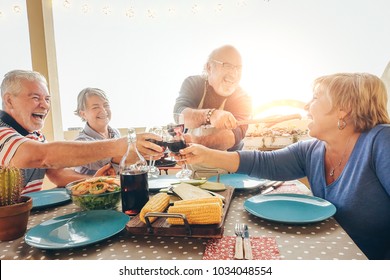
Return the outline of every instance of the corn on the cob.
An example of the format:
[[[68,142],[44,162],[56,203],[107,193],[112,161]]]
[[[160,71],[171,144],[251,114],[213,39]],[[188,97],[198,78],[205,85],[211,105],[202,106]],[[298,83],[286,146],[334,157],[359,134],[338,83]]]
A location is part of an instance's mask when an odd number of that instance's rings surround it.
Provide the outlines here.
[[[175,206],[182,205],[201,204],[208,203],[218,203],[222,208],[223,204],[222,199],[218,197],[209,197],[207,198],[203,198],[191,199],[181,200],[174,202],[174,204]]]
[[[142,222],[146,223],[145,219],[145,215],[150,212],[164,212],[165,210],[169,205],[169,203],[170,199],[168,194],[164,193],[159,193],[155,195],[144,205],[144,206],[141,210],[139,217]],[[155,221],[158,217],[150,217],[149,220],[151,223]]]
[[[219,224],[222,220],[222,207],[217,203],[203,203],[201,204],[186,204],[182,205],[172,206],[168,208],[168,213],[177,213],[184,214],[189,224]],[[169,224],[176,225],[180,225],[184,224],[183,220],[179,218],[168,218],[167,221]]]

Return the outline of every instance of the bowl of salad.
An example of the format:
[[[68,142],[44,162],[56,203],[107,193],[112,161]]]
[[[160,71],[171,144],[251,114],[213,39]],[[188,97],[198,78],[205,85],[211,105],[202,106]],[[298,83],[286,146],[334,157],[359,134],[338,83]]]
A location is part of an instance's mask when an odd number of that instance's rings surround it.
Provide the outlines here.
[[[83,210],[98,210],[117,209],[121,199],[121,193],[120,182],[119,178],[115,177],[107,176],[103,176],[99,177],[95,177],[87,179],[80,180],[70,183],[66,187],[67,191],[70,195],[73,202]]]

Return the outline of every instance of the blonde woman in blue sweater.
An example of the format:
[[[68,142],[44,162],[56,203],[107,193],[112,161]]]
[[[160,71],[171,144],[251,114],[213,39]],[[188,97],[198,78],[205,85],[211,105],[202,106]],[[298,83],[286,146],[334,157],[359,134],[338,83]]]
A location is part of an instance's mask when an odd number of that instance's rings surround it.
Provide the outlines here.
[[[387,108],[387,93],[384,83],[376,76],[365,73],[340,73],[317,78],[314,83],[312,100],[305,106],[309,117],[312,121],[308,124],[309,132],[314,139],[299,142],[280,150],[268,152],[256,151],[247,151],[227,152],[214,150],[195,144],[181,151],[187,163],[201,163],[213,167],[223,168],[229,171],[272,180],[288,180],[301,178],[307,176],[314,195],[332,202],[337,208],[335,218],[369,259],[390,259],[390,124]],[[237,124],[229,124],[232,128]]]

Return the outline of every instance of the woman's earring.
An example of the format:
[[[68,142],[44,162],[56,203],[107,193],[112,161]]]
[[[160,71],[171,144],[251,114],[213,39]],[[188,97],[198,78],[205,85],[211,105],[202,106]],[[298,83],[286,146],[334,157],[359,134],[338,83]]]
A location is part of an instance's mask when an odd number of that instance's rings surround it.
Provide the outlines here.
[[[343,130],[346,126],[347,125],[345,120],[341,118],[338,120],[338,121],[337,125],[339,130]]]

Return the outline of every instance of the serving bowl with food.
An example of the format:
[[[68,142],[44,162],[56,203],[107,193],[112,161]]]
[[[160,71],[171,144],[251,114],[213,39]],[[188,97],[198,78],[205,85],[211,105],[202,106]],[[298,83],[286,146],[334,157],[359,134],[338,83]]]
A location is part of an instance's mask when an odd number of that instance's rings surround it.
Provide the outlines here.
[[[99,210],[116,209],[118,206],[121,199],[120,179],[116,177],[108,176],[102,176],[86,179],[80,180],[67,184],[66,188],[71,197],[73,202],[83,210]]]

